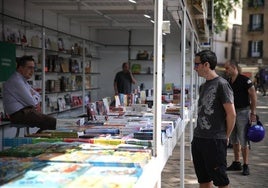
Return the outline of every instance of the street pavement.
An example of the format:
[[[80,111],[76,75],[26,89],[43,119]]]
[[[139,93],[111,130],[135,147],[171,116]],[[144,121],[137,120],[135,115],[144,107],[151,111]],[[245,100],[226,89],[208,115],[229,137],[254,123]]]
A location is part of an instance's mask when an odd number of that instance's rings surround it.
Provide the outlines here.
[[[265,138],[261,142],[255,143],[251,142],[251,145],[249,161],[250,175],[248,176],[243,176],[241,171],[228,171],[230,182],[230,188],[268,188],[268,131],[268,96],[263,96],[260,94],[258,94],[257,107],[257,113],[266,130],[266,134]],[[161,188],[177,188],[181,187],[180,180],[180,143],[178,143],[175,148],[171,156],[167,162],[162,172],[161,181]],[[185,163],[184,188],[199,188],[191,159],[191,155],[189,149],[190,142],[189,141],[189,127],[186,127],[185,134]],[[228,148],[227,159],[228,166],[232,163],[233,159],[233,150]],[[240,160],[242,163],[242,155]]]

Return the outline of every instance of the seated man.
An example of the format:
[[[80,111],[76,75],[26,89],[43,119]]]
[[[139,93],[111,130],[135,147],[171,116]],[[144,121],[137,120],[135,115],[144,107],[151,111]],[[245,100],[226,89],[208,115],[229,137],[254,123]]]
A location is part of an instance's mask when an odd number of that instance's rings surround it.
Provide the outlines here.
[[[17,69],[11,76],[3,85],[3,103],[5,111],[10,117],[10,120],[12,123],[29,125],[29,127],[36,127],[41,128],[36,132],[40,133],[43,130],[56,130],[56,119],[47,115],[41,113],[40,102],[41,98],[38,92],[31,87],[27,81],[33,76],[34,72],[35,65],[34,60],[31,56],[22,56],[17,64]]]

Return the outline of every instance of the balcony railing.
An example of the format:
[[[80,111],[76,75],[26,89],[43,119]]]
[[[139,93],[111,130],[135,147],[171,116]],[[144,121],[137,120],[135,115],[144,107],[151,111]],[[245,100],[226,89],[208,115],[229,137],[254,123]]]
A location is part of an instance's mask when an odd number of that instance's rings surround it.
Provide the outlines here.
[[[248,5],[249,8],[264,7],[264,4],[265,0],[249,0]]]
[[[264,25],[262,24],[249,24],[248,27],[248,31],[251,32],[263,32],[264,30]]]

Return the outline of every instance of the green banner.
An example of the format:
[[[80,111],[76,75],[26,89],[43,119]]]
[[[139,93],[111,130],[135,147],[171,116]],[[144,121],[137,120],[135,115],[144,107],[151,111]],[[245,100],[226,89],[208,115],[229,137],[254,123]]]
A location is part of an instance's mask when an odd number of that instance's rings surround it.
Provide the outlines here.
[[[0,82],[5,81],[9,78],[11,74],[15,71],[16,67],[16,48],[15,44],[8,43],[2,42],[0,42]]]

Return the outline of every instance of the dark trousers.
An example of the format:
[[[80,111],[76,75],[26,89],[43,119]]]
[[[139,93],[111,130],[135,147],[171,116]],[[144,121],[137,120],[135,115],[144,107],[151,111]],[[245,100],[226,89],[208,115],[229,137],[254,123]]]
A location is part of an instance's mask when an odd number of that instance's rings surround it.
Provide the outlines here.
[[[29,127],[37,127],[43,130],[55,130],[56,128],[56,118],[43,114],[37,111],[36,111],[34,107],[26,107],[10,115],[10,120],[12,123],[29,125]]]
[[[263,93],[261,94],[266,95],[266,89],[264,84],[260,84],[260,86],[259,86],[261,90]]]

